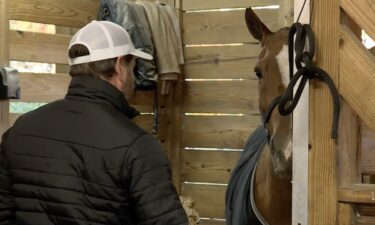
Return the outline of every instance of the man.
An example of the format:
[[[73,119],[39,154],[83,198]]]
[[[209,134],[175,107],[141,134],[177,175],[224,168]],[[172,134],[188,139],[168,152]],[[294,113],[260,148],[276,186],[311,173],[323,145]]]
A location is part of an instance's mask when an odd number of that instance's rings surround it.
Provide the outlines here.
[[[69,54],[70,72],[72,79],[65,99],[54,102],[27,114],[18,119],[14,126],[3,135],[0,158],[0,224],[44,225],[55,224],[130,225],[134,224],[151,225],[174,225],[187,224],[187,218],[171,181],[170,166],[157,140],[130,121],[138,113],[126,103],[133,93],[133,71],[136,57],[151,60],[152,56],[135,49],[130,37],[122,27],[111,22],[103,21],[93,21],[77,32],[70,41]]]

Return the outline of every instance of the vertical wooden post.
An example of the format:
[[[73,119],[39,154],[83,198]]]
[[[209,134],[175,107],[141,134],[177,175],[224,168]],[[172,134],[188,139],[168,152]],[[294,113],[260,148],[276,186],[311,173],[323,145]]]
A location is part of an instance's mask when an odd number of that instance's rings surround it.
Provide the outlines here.
[[[173,98],[171,103],[174,107],[173,116],[173,131],[171,137],[173,142],[171,147],[172,163],[172,169],[174,170],[173,177],[174,184],[178,192],[181,193],[181,167],[182,163],[181,154],[182,149],[181,148],[181,115],[183,103],[183,87],[184,77],[182,72],[178,79],[176,84],[174,88]],[[182,13],[181,4],[182,0],[175,0],[175,4],[174,4],[177,16],[179,20],[180,26],[182,26]]]
[[[359,128],[360,124],[357,115],[351,108],[345,100],[342,100],[342,109],[340,117],[340,124],[339,126],[340,134],[338,138],[338,163],[337,167],[338,173],[338,187],[345,185],[348,185],[361,182],[360,161],[359,137],[360,133]],[[354,211],[351,204],[345,203],[339,203],[338,207],[337,220],[339,225],[352,225],[354,220]],[[341,9],[340,16],[341,24],[347,25],[359,39],[361,36],[361,28]]]
[[[8,66],[9,64],[9,0],[0,0],[0,67]],[[0,104],[0,137],[5,131],[9,126],[9,101],[1,101]]]
[[[326,85],[319,81],[312,81],[310,84],[310,140],[311,148],[309,154],[309,225],[335,225],[337,217],[337,198],[336,145],[335,140],[331,139],[332,112],[333,108],[331,95]],[[316,65],[325,70],[331,77],[337,86],[338,82],[339,70],[339,24],[340,0],[314,0],[313,7],[313,13],[312,26],[316,39]]]

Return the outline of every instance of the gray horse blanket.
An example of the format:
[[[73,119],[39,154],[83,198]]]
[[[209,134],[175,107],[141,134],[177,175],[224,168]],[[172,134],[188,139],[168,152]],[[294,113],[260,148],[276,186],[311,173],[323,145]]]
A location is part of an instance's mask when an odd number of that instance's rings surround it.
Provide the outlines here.
[[[226,192],[225,202],[226,210],[225,208],[226,221],[228,225],[262,225],[261,217],[257,211],[255,204],[253,206],[251,198],[253,187],[252,181],[254,180],[255,168],[263,148],[267,141],[267,132],[263,126],[256,129],[249,138],[246,143],[244,150],[241,155],[241,156],[232,172]]]

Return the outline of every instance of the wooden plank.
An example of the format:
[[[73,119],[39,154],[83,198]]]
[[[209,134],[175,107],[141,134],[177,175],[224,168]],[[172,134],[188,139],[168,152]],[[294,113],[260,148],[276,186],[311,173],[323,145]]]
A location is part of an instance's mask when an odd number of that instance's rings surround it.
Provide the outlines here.
[[[338,165],[337,169],[338,173],[338,185],[348,185],[361,182],[360,163],[361,158],[360,154],[359,143],[359,139],[358,137],[360,133],[358,119],[356,114],[344,100],[341,105],[342,107],[340,121],[339,119],[340,134],[338,138],[338,147],[339,151],[338,158]],[[339,203],[338,214],[337,220],[339,225],[351,225],[354,217],[354,213],[351,205],[347,204]]]
[[[342,202],[355,203],[362,203],[375,204],[375,185],[373,184],[352,184],[354,185],[349,185],[340,187],[338,190],[338,200]]]
[[[186,82],[185,97],[185,112],[204,113],[232,113],[255,114],[259,114],[258,97],[258,86],[256,80],[246,80],[242,81],[226,81],[222,82],[216,81]]]
[[[17,102],[51,102],[62,98],[66,95],[71,78],[68,74],[47,74],[25,73],[20,73],[21,100],[11,100]],[[142,112],[152,112],[152,104],[153,92],[141,91],[136,91],[132,101],[131,102],[134,107],[138,110]]]
[[[364,216],[375,217],[375,204],[355,204],[354,206],[355,210],[359,215]]]
[[[209,218],[214,218],[221,219],[225,218],[225,196],[226,186],[207,185],[191,184],[182,184],[182,195],[187,196],[191,196],[194,202],[195,209],[198,213],[200,217]]]
[[[373,21],[375,17],[375,2],[373,1],[361,1],[345,0],[341,0],[341,6],[346,12],[360,27],[366,31],[372,39],[375,39],[375,25]]]
[[[241,116],[237,117],[227,116],[184,116],[182,125],[183,129],[182,140],[183,146],[188,147],[218,148],[242,149],[247,139],[256,128],[261,125],[260,116]]]
[[[309,152],[309,210],[308,215],[309,225],[336,224],[337,216],[337,158],[335,148],[335,141],[331,139],[332,110],[333,110],[331,95],[327,86],[317,81],[312,81],[310,84],[310,139],[311,148]],[[316,39],[316,65],[326,71],[333,80],[335,84],[338,84],[339,66],[339,26],[340,0],[333,0],[329,1],[323,0],[314,0],[312,11],[314,20],[312,26]]]
[[[364,174],[375,174],[375,132],[374,132],[367,126],[362,122],[361,125],[361,172]]]
[[[38,33],[18,31],[10,31],[10,60],[25,61],[38,62],[49,63],[53,63],[68,64],[68,47],[71,36],[58,34],[57,35]]]
[[[85,25],[96,18],[99,8],[99,1],[95,0],[66,0],[62,1],[58,0],[11,0],[10,3],[10,18],[13,20],[18,20],[42,23],[59,25],[69,27],[81,27]]]
[[[206,1],[198,0],[184,0],[183,3],[183,9],[184,11],[195,10],[218,9],[223,8],[242,8],[259,6],[278,5],[280,1],[274,0],[251,0],[253,1],[245,0],[235,0],[237,1],[229,0],[204,0]]]
[[[238,78],[247,79],[255,79],[254,67],[258,59],[258,55],[261,49],[259,44],[248,44],[240,46],[225,46],[203,47],[184,47],[185,63],[184,70],[185,78],[192,79],[240,79]]]
[[[9,1],[7,0],[0,0],[0,55],[0,67],[9,66],[9,11]],[[0,101],[0,140],[2,135],[8,128],[9,122],[9,101],[5,100],[7,101]]]
[[[373,71],[375,71],[375,56],[365,49],[365,48],[362,44],[349,29],[344,26],[342,26],[340,30],[341,34],[340,59],[340,85],[339,89],[341,94],[359,116],[366,124],[370,129],[375,130],[375,115],[373,112],[375,109],[375,89],[373,88],[375,85],[375,78],[373,75]]]
[[[64,97],[66,93],[71,79],[69,75],[63,74],[43,74],[22,73],[20,76],[21,98],[20,100],[11,100],[17,102],[51,102]]]
[[[231,172],[240,156],[241,152],[231,151],[193,151],[189,150],[184,152],[183,164],[182,171],[182,177],[183,181],[194,182],[222,183],[228,183]]]
[[[357,220],[356,225],[374,225],[375,223],[375,217],[374,217],[361,216],[357,218]]]
[[[184,44],[188,45],[195,44],[215,44],[238,43],[258,43],[249,33],[244,20],[244,10],[235,10],[237,11],[214,12],[205,12],[183,13],[183,36]],[[255,12],[269,28],[271,30],[276,30],[280,28],[278,24],[278,9],[256,9]]]

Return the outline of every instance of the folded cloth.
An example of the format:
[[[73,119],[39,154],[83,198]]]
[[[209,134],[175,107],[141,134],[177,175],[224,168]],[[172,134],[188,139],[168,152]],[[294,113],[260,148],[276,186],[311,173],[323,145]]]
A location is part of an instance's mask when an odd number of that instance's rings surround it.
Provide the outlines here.
[[[174,73],[181,74],[180,65],[183,64],[183,59],[182,44],[181,40],[180,31],[177,18],[175,14],[169,6],[163,3],[153,3],[145,1],[137,0],[136,4],[142,5],[145,9],[151,30],[154,44],[156,52],[156,62],[158,74]]]

